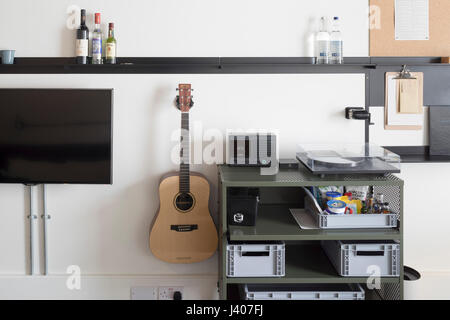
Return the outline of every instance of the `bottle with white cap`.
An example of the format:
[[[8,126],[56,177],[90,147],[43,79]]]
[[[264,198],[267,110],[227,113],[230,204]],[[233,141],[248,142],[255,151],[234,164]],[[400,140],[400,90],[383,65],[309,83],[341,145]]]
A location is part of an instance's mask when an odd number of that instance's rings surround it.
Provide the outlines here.
[[[330,64],[330,35],[328,31],[328,25],[326,16],[321,18],[319,33],[318,31],[316,38],[316,64]]]
[[[333,21],[332,31],[330,35],[330,43],[331,59],[330,63],[333,64],[340,64],[344,63],[343,58],[343,41],[342,34],[340,28],[340,22],[339,17],[335,17],[334,16]]]

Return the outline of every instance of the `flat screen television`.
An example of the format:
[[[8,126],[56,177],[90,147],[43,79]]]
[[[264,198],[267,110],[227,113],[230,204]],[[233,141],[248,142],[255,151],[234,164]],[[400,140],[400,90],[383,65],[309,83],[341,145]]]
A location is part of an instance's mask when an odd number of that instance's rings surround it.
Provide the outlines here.
[[[76,184],[112,184],[112,123],[113,89],[0,89],[0,183],[45,184],[55,183]]]

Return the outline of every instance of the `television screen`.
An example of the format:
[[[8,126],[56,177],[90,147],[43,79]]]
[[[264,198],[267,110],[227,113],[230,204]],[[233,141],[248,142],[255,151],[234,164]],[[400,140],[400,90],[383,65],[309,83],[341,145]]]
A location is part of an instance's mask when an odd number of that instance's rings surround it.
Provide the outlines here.
[[[112,184],[112,110],[113,90],[109,89],[94,90],[84,89],[0,89],[0,183],[42,184],[47,183]]]

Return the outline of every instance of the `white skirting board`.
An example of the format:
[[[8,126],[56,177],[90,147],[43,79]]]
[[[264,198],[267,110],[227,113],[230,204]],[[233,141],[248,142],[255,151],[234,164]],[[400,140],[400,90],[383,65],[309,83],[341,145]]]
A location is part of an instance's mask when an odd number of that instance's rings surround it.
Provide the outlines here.
[[[164,286],[183,287],[183,300],[213,300],[218,299],[217,283],[218,279],[217,275],[156,276],[140,275],[95,275],[81,276],[81,286],[79,290],[75,289],[69,289],[66,284],[70,275],[61,275],[40,276],[0,275],[0,300],[32,299],[41,300],[49,299],[62,300],[68,300],[89,299],[100,300],[104,299],[113,300],[127,300],[131,299],[131,287],[153,287]]]
[[[116,275],[82,276],[81,281],[81,290],[69,290],[66,285],[68,275],[46,276],[11,276],[1,275],[0,280],[0,300],[29,299],[57,299],[61,300],[78,299],[108,299],[127,300],[131,298],[131,288],[142,286],[156,287],[161,286],[184,286],[183,299],[188,300],[209,300],[218,299],[217,284],[217,275],[191,276],[137,276]],[[411,282],[405,281],[405,300],[430,299],[446,300],[450,299],[450,272],[421,272],[422,279]]]

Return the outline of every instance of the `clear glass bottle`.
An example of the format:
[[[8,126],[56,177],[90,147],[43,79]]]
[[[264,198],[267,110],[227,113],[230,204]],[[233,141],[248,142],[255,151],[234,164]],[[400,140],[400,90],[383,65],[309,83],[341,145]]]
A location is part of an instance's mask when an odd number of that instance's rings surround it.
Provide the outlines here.
[[[332,31],[330,35],[330,43],[331,59],[330,63],[333,64],[342,64],[344,63],[343,54],[343,41],[342,34],[340,28],[340,22],[339,17],[335,17],[334,16],[333,21]]]
[[[376,196],[376,202],[380,204],[383,204],[384,202],[384,195],[382,193],[378,193]]]
[[[369,193],[367,197],[367,203],[366,201],[368,213],[374,213],[373,210],[374,202],[374,198],[372,193]]]
[[[116,48],[117,44],[116,40],[114,36],[114,23],[109,23],[109,26],[108,37],[106,41],[106,46],[105,63],[110,64],[115,64],[117,63],[116,52]]]
[[[92,64],[101,64],[103,63],[102,56],[102,39],[101,22],[100,13],[95,13],[95,26],[92,37]]]
[[[384,202],[384,195],[380,193],[378,193],[375,198],[375,201],[373,207],[373,213],[379,214],[382,213],[382,209]]]
[[[330,35],[328,31],[328,25],[326,17],[322,17],[320,23],[320,28],[317,34],[316,39],[316,64],[330,64]]]

